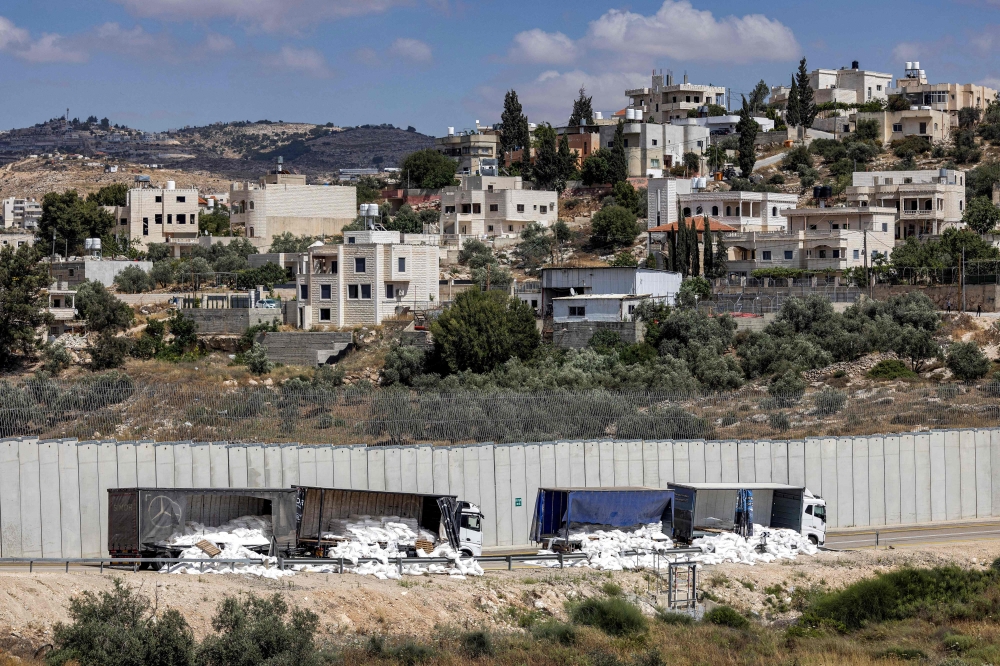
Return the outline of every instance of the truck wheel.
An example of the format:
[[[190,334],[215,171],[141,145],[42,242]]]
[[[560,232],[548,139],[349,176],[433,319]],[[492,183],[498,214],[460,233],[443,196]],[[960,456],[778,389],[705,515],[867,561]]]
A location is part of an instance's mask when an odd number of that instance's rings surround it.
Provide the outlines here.
[[[469,558],[474,557],[473,553],[471,550],[465,549],[460,550],[462,556],[469,557]]]
[[[808,538],[811,543],[815,546],[819,546],[818,538],[814,535],[809,535]]]

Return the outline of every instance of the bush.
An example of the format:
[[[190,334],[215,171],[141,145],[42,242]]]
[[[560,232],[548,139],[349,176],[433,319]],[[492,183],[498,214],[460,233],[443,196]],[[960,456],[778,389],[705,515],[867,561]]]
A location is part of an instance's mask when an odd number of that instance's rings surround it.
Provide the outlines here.
[[[609,581],[603,584],[601,589],[604,594],[610,597],[619,597],[623,595],[623,589],[619,584]]]
[[[463,651],[471,658],[478,658],[491,656],[495,653],[491,635],[485,631],[479,630],[464,634],[461,638],[461,643]]]
[[[316,666],[322,662],[313,640],[320,620],[310,610],[290,609],[280,595],[275,594],[267,599],[248,594],[244,597],[225,597],[212,621],[212,627],[218,633],[204,640],[198,651],[198,666],[253,666],[264,664],[306,666]]]
[[[727,606],[717,606],[704,615],[704,621],[717,625],[740,629],[747,627],[749,624],[749,620],[732,608]]]
[[[948,350],[946,360],[947,366],[958,379],[964,381],[972,381],[980,379],[989,372],[991,365],[990,361],[975,342],[959,342],[951,345]]]
[[[540,336],[536,327],[534,312],[529,305],[502,292],[466,291],[457,297],[453,305],[445,310],[431,325],[437,363],[446,371],[457,372],[468,370],[478,373],[489,372],[513,358],[524,360],[531,356],[540,343]]]
[[[55,376],[72,364],[72,358],[64,346],[60,344],[48,344],[43,349],[42,354],[43,362],[42,369],[51,375]]]
[[[531,633],[535,639],[556,642],[563,645],[572,645],[576,643],[577,637],[577,631],[572,625],[551,619],[544,622],[536,623],[531,626]]]
[[[259,343],[255,341],[250,350],[245,353],[244,359],[248,369],[251,373],[258,375],[263,375],[269,373],[273,368],[273,364],[269,359],[265,348]]]
[[[593,215],[591,229],[591,241],[593,245],[600,247],[608,246],[615,247],[630,246],[642,230],[634,213],[626,208],[616,205],[604,207]]]
[[[657,607],[656,619],[668,625],[692,625],[695,619],[690,615],[684,613],[674,612]]]
[[[830,415],[838,413],[844,406],[847,400],[847,393],[828,387],[818,393],[814,399],[816,406],[817,413],[821,415]]]
[[[808,148],[804,146],[799,146],[786,153],[781,162],[781,167],[783,170],[797,172],[802,167],[811,168],[813,165],[812,157]]]
[[[785,412],[777,412],[769,415],[769,424],[771,428],[779,432],[784,432],[790,429],[791,425],[790,420]]]
[[[382,371],[383,384],[387,386],[399,384],[411,386],[414,380],[424,372],[427,353],[420,348],[413,346],[406,346],[398,345],[390,350],[386,356],[385,365]]]
[[[140,293],[151,290],[155,286],[152,278],[138,266],[126,266],[114,279],[114,283],[119,292],[128,293]]]
[[[786,181],[785,176],[779,173],[774,173],[768,180],[768,184],[773,185],[784,185]]]
[[[902,378],[909,378],[917,376],[903,361],[894,359],[887,359],[879,362],[868,372],[868,377],[874,379],[896,380]]]
[[[87,320],[87,331],[96,332],[111,331],[115,332],[124,330],[130,326],[134,319],[132,308],[111,294],[100,282],[92,281],[86,281],[78,287],[75,303],[81,317]]]
[[[797,370],[788,370],[783,373],[772,378],[768,386],[768,393],[777,405],[783,407],[788,407],[798,402],[801,398],[805,391],[806,385],[800,374]]]
[[[138,594],[116,577],[113,582],[113,589],[96,594],[87,591],[71,599],[69,607],[70,624],[56,624],[53,636],[53,649],[45,659],[52,666],[61,666],[71,662],[84,666],[184,666],[194,663],[194,639],[192,631],[178,611],[170,609],[157,617],[152,610],[150,600]]]
[[[604,599],[590,598],[573,607],[570,612],[571,618],[575,623],[595,627],[612,636],[629,636],[645,632],[649,626],[647,620],[636,606],[619,597],[613,597]]]
[[[110,331],[104,331],[98,337],[96,343],[88,348],[91,358],[90,366],[92,370],[102,370],[118,368],[122,367],[131,349],[130,338],[118,337]]]

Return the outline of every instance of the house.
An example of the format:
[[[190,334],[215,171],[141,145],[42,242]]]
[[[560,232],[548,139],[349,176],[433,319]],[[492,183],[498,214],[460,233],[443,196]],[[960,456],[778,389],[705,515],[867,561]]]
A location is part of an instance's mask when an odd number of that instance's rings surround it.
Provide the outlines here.
[[[134,179],[134,185],[128,192],[125,206],[104,207],[115,217],[116,225],[112,231],[114,235],[140,241],[142,248],[154,243],[163,243],[175,239],[194,239],[199,235],[198,222],[200,212],[198,190],[194,188],[177,188],[174,181],[167,181],[163,187],[154,186],[149,176],[137,175]]]
[[[846,190],[848,205],[858,207],[873,206],[895,209],[894,238],[900,242],[911,236],[937,235],[950,227],[960,227],[964,209],[966,171],[941,169],[939,170],[860,172],[854,172],[852,183]]]
[[[653,74],[650,87],[625,90],[630,100],[629,107],[638,113],[639,119],[659,124],[667,124],[677,119],[686,118],[689,111],[696,111],[701,107],[710,104],[727,107],[726,87],[719,86],[690,84],[685,73],[682,83],[675,83],[672,73],[665,74],[661,71]]]
[[[129,266],[136,266],[147,272],[152,269],[153,263],[149,261],[140,261],[105,259],[98,257],[71,257],[67,258],[60,258],[50,263],[49,267],[51,278],[70,287],[78,285],[85,281],[96,281],[107,287],[112,287],[116,276]]]
[[[737,126],[740,121],[740,114],[728,114],[717,116],[707,116],[707,110],[702,108],[697,117],[687,117],[671,121],[671,125],[682,126],[695,126],[704,127],[709,130],[710,135],[727,135],[737,133]],[[774,120],[760,116],[755,116],[754,119],[759,127],[759,132],[766,132],[773,131],[775,127]]]
[[[395,215],[403,205],[408,205],[414,207],[421,205],[439,203],[441,199],[441,189],[403,188],[390,188],[382,190],[381,197],[390,205],[390,213]]]
[[[438,246],[400,243],[400,233],[387,231],[352,232],[353,242],[345,238],[345,244],[310,247],[306,272],[295,277],[298,300],[297,326],[306,330],[324,327],[337,328],[380,324],[386,319],[408,309],[425,309],[439,302]]]
[[[576,167],[582,167],[583,161],[595,151],[601,147],[599,126],[595,124],[555,128],[560,141],[562,136],[566,136],[570,151],[576,159]]]
[[[339,234],[343,227],[353,222],[357,215],[357,189],[353,186],[308,185],[304,175],[291,174],[279,163],[277,167],[254,183],[248,181],[231,184],[229,196],[232,228],[243,229],[246,237],[258,248],[268,248],[273,238],[287,232],[297,236],[330,236]]]
[[[76,290],[69,290],[67,283],[60,283],[56,281],[48,290],[47,296],[48,302],[43,311],[51,316],[48,332],[49,336],[58,336],[71,331],[78,331],[85,327],[85,322],[78,319],[79,314],[75,305]]]
[[[896,212],[893,208],[867,207],[845,207],[786,209],[782,213],[787,219],[787,230],[776,232],[747,231],[725,234],[724,240],[729,252],[727,266],[730,277],[748,277],[753,270],[777,267],[818,271],[839,272],[865,265],[867,255],[869,264],[878,255],[889,256],[894,246],[893,238]]]
[[[814,92],[814,99],[817,104],[835,103],[850,104],[860,104],[876,100],[887,100],[893,78],[892,74],[865,70],[861,70],[858,61],[854,61],[850,68],[830,69],[815,69],[810,74],[810,86]],[[790,88],[786,86],[777,86],[771,88],[770,105],[782,107],[786,105]]]
[[[435,147],[438,152],[455,160],[458,165],[457,170],[458,174],[476,176],[497,175],[499,163],[499,135],[495,130],[480,125],[477,119],[475,130],[464,130],[456,134],[454,127],[449,127],[446,137],[435,138]],[[405,178],[406,173],[401,173],[401,178]]]
[[[262,267],[269,263],[278,265],[291,272],[292,275],[302,275],[307,274],[309,265],[309,252],[298,252],[296,253],[269,253],[255,254],[247,256],[249,267],[252,269]]]
[[[644,300],[652,297],[647,294],[640,295],[630,294],[588,294],[553,298],[553,322],[558,324],[572,322],[623,322],[632,321],[635,308]]]
[[[857,113],[855,117],[855,123],[865,120],[875,120],[879,123],[880,131],[879,140],[883,143],[900,140],[913,136],[923,137],[934,143],[941,143],[947,141],[953,128],[957,128],[957,117],[946,111],[936,110],[926,106],[920,107],[913,106],[909,109],[895,112],[886,111]]]
[[[541,270],[541,291],[542,301],[541,310],[544,316],[552,316],[554,299],[572,296],[605,295],[619,296],[624,295],[643,295],[649,299],[669,305],[673,305],[681,283],[681,274],[672,272],[634,267],[548,267]]]
[[[629,177],[640,178],[662,178],[664,171],[683,163],[683,154],[690,152],[702,155],[709,144],[710,130],[706,127],[695,124],[681,126],[670,124],[663,124],[638,120],[627,120],[623,127],[625,150],[628,163]],[[613,147],[617,124],[599,126],[600,146],[609,149]]]
[[[906,62],[904,77],[896,80],[896,88],[890,90],[891,94],[902,95],[912,106],[927,107],[931,110],[945,112],[956,117],[959,110],[967,107],[983,109],[997,98],[997,90],[984,85],[970,84],[929,84],[924,70],[920,68],[920,62]]]
[[[666,258],[669,254],[670,236],[677,233],[679,226],[678,222],[671,222],[647,229],[647,254],[654,254],[658,252],[661,256],[657,258],[657,266],[666,265]],[[684,223],[689,229],[694,223],[699,241],[699,257],[704,250],[704,226],[706,218],[709,223],[709,230],[712,235],[732,233],[741,230],[714,218],[698,217],[686,217]]]
[[[522,177],[464,176],[460,186],[444,188],[441,194],[440,231],[444,234],[456,235],[487,236],[517,235],[532,221],[548,227],[558,221],[558,191],[524,190]]]
[[[0,202],[2,217],[0,217],[0,226],[6,229],[15,228],[28,229],[32,230],[37,229],[37,225],[42,213],[41,204],[33,198],[22,198],[10,197]]]
[[[15,250],[24,245],[34,245],[36,238],[33,233],[20,232],[0,232],[0,248],[7,246],[13,247]]]
[[[648,229],[675,222],[682,218],[708,215],[740,231],[771,231],[784,229],[786,221],[781,212],[797,206],[798,197],[793,194],[762,192],[728,191],[704,192],[692,186],[693,179],[660,178],[649,180],[647,184],[648,210],[647,225]]]

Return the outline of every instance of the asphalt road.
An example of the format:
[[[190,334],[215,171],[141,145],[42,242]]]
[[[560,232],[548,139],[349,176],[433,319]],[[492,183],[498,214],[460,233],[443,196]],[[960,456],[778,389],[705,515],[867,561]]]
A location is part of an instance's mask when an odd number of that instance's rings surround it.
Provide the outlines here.
[[[896,548],[958,543],[958,542],[1000,539],[1000,520],[990,522],[949,524],[903,527],[888,527],[884,529],[844,532],[827,534],[826,547],[834,549],[850,549],[875,548],[877,538],[878,546],[884,548],[890,545]]]

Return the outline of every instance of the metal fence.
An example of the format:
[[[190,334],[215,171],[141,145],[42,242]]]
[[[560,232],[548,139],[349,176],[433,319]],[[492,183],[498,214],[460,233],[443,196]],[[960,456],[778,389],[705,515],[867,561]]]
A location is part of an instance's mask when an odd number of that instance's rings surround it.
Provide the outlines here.
[[[1000,424],[1000,382],[977,386],[953,385],[930,387],[899,383],[864,391],[833,391],[775,396],[752,386],[736,392],[696,395],[639,390],[614,390],[523,392],[507,391],[443,393],[382,389],[360,384],[321,392],[297,381],[274,387],[256,386],[226,388],[160,384],[139,384],[123,376],[112,376],[75,384],[46,380],[30,380],[18,385],[0,381],[0,436],[36,436],[41,438],[194,440],[207,441],[392,445],[413,443],[534,442],[576,439],[782,439],[819,435],[853,435],[964,427],[992,427]]]
[[[742,313],[759,315],[779,312],[786,301],[792,298],[805,298],[811,295],[818,295],[834,303],[854,303],[863,292],[856,287],[837,286],[815,288],[793,287],[785,289],[779,288],[744,288],[738,292],[730,288],[726,292],[714,293],[713,300],[700,303],[698,308],[704,308],[711,314],[734,313]]]

